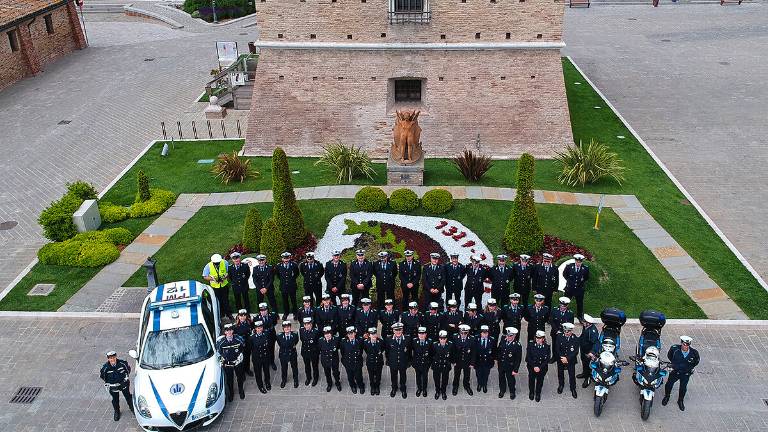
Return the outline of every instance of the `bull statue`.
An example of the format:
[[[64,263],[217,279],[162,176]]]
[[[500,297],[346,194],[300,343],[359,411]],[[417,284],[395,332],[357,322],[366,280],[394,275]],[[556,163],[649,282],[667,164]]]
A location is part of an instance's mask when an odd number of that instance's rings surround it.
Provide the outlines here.
[[[418,123],[418,118],[420,111],[405,110],[403,111],[396,111],[396,117],[393,130],[394,140],[391,150],[391,158],[395,161],[403,165],[413,164],[421,159],[423,155],[420,139],[421,129]]]

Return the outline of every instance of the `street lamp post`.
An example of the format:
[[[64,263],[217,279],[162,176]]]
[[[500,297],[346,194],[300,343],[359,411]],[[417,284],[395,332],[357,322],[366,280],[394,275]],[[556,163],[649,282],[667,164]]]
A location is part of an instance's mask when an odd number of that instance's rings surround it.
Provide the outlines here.
[[[212,0],[213,18],[214,23],[216,23],[218,22],[216,12],[216,0]]]

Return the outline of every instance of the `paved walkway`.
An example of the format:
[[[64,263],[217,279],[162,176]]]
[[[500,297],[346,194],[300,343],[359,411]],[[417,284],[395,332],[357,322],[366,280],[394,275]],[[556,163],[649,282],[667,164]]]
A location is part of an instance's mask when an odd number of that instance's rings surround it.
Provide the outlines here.
[[[246,380],[246,400],[235,399],[216,423],[200,431],[333,432],[538,432],[544,431],[579,432],[612,432],[669,431],[679,432],[766,431],[768,427],[767,407],[763,402],[768,386],[768,325],[735,326],[697,322],[686,324],[668,324],[664,329],[664,351],[681,334],[691,334],[703,360],[690,381],[685,412],[680,412],[674,402],[663,408],[657,399],[649,422],[640,420],[637,390],[626,370],[618,384],[612,388],[603,415],[599,418],[593,417],[591,393],[579,387],[575,401],[568,393],[556,395],[556,372],[552,367],[546,377],[540,404],[527,399],[527,372],[523,370],[517,384],[517,400],[498,399],[497,371],[491,370],[488,394],[448,396],[448,401],[436,401],[431,397],[415,399],[415,372],[408,370],[408,399],[389,398],[389,374],[385,367],[382,379],[382,396],[353,395],[342,372],[343,392],[325,393],[324,384],[313,387],[303,387],[304,371],[299,366],[301,387],[281,389],[276,384],[267,396],[259,393],[251,377]],[[42,386],[43,390],[34,403],[27,405],[5,403],[0,418],[0,431],[75,432],[139,431],[134,418],[123,408],[124,418],[119,422],[113,422],[109,397],[98,377],[98,369],[104,361],[103,353],[114,348],[123,359],[127,350],[135,346],[138,324],[137,319],[71,318],[45,317],[20,318],[16,316],[0,318],[0,344],[4,347],[1,357],[4,373],[0,374],[0,393],[8,399],[21,386]],[[625,354],[633,349],[640,329],[628,323],[622,333]],[[429,376],[429,390],[434,389],[433,379]]]
[[[181,194],[175,204],[142,233],[137,239],[122,252],[119,259],[102,270],[61,307],[59,311],[80,311],[109,310],[118,303],[113,299],[130,276],[138,270],[148,257],[157,252],[168,239],[202,207],[272,202],[272,190],[243,192],[198,194]],[[658,224],[633,195],[606,195],[603,206],[612,208],[635,234],[654,254],[662,265],[710,319],[749,319],[746,315],[667,232]],[[516,189],[473,186],[455,186],[441,187],[423,186],[411,188],[421,197],[428,190],[440,188],[449,190],[456,199],[514,200]],[[533,192],[537,203],[598,206],[601,198],[599,194],[542,191]],[[297,199],[353,198],[361,186],[353,185],[321,186],[295,189]],[[382,188],[389,194],[398,187],[386,186]]]

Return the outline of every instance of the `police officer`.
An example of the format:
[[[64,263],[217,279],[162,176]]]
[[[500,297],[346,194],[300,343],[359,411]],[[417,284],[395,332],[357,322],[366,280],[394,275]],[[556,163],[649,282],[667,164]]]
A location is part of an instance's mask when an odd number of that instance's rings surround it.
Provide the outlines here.
[[[277,369],[274,355],[275,349],[275,345],[277,341],[277,334],[275,327],[278,321],[278,316],[276,312],[270,312],[268,309],[267,304],[263,302],[259,304],[259,315],[255,318],[263,322],[265,332],[269,335],[269,341],[270,345],[269,350],[271,367],[275,372]],[[267,386],[268,391],[270,386]]]
[[[429,310],[422,318],[422,324],[427,330],[427,338],[433,341],[437,341],[439,331],[442,327],[443,321],[443,314],[439,310],[439,305],[435,302],[431,302],[429,306]]]
[[[521,328],[521,323],[525,314],[525,310],[524,306],[520,305],[520,293],[511,293],[509,296],[509,304],[504,307],[502,311],[503,319],[505,327],[513,327],[518,330],[518,334],[517,338],[519,339],[519,332]]]
[[[262,304],[266,299],[273,310],[277,310],[277,304],[274,289],[274,278],[275,274],[273,266],[266,262],[266,256],[262,254],[256,255],[257,265],[252,268],[252,279],[256,291],[257,301]]]
[[[550,356],[550,347],[546,342],[545,333],[542,329],[535,331],[535,340],[529,342],[526,351],[526,361],[529,377],[528,381],[529,387],[529,399],[533,401],[535,397],[536,402],[540,402],[544,378],[548,370],[548,364]]]
[[[312,299],[310,295],[306,295],[302,297],[302,307],[296,313],[295,317],[299,322],[303,322],[304,318],[312,318],[314,321],[315,315],[315,309],[312,305]]]
[[[238,252],[231,252],[232,265],[229,268],[229,277],[233,288],[236,307],[238,309],[244,309],[248,312],[251,312],[249,293],[250,289],[249,285],[249,281],[251,277],[251,270],[249,266],[241,262],[241,254]]]
[[[522,347],[517,339],[519,331],[516,327],[507,327],[505,330],[505,336],[504,340],[500,341],[497,351],[497,358],[499,373],[499,387],[500,391],[498,397],[503,398],[506,392],[507,387],[509,385],[510,399],[516,399],[516,378],[522,358]]]
[[[362,354],[363,350],[362,340],[357,337],[355,326],[350,326],[346,328],[346,338],[342,339],[340,344],[341,354],[341,362],[344,366],[351,389],[352,393],[357,394],[358,388],[362,395],[365,393],[365,384],[362,377],[363,358]]]
[[[330,325],[333,329],[337,329],[338,317],[338,311],[336,306],[332,302],[332,296],[325,292],[322,296],[322,301],[320,307],[317,308],[315,312],[316,318],[315,322],[316,322],[318,328],[323,328]]]
[[[418,301],[419,295],[419,288],[421,283],[422,269],[420,262],[414,258],[414,252],[411,250],[406,250],[404,253],[406,259],[399,264],[399,272],[401,284],[402,296],[402,309],[406,310],[410,301]]]
[[[394,298],[395,290],[396,277],[398,273],[398,267],[396,263],[389,260],[389,253],[385,251],[380,251],[378,255],[379,257],[379,262],[374,265],[374,275],[376,279],[376,288],[377,306],[380,310],[384,308],[384,300],[388,298]],[[363,329],[367,330],[368,326]]]
[[[473,392],[470,385],[470,370],[474,356],[475,345],[474,340],[470,334],[470,326],[462,323],[459,327],[459,334],[455,336],[453,341],[454,349],[454,372],[452,393],[455,397],[458,393],[459,381],[463,373],[463,388],[468,395],[472,396]]]
[[[486,275],[490,278],[492,284],[491,293],[491,297],[498,299],[508,298],[510,291],[510,284],[513,274],[513,269],[507,266],[507,255],[502,254],[497,256],[497,266],[490,268]]]
[[[415,371],[417,388],[416,398],[421,396],[426,397],[427,393],[429,370],[432,362],[431,355],[431,349],[432,341],[427,338],[427,328],[422,326],[418,328],[418,337],[412,340],[410,348],[410,356],[412,360],[412,364]]]
[[[251,356],[252,348],[250,338],[253,328],[253,323],[246,309],[240,309],[233,325],[235,334],[239,336],[243,340],[245,345],[243,363],[242,361],[244,373],[250,376],[254,376],[250,369]],[[230,274],[234,274],[234,267],[233,270]]]
[[[544,304],[544,296],[540,294],[536,294],[534,297],[534,304],[528,306],[525,311],[525,318],[528,323],[527,328],[528,338],[528,342],[533,342],[534,336],[538,330],[544,331],[546,323],[549,317],[549,310]]]
[[[378,326],[378,312],[376,309],[372,309],[371,304],[372,304],[371,300],[367,298],[363,298],[361,301],[361,307],[355,312],[354,324],[357,330],[358,335],[364,335],[369,328]]]
[[[250,338],[251,350],[251,354],[257,386],[260,392],[265,394],[271,387],[270,366],[272,363],[274,355],[274,345],[272,344],[270,335],[264,330],[264,321],[258,320],[254,324],[254,330]]]
[[[474,352],[473,364],[475,368],[477,383],[477,391],[487,393],[487,388],[488,378],[495,361],[496,341],[490,338],[489,327],[483,323],[480,328],[480,333],[479,337],[476,341]]]
[[[373,271],[373,265],[365,258],[365,250],[360,249],[356,251],[356,260],[351,263],[349,268],[350,282],[350,291],[352,294],[352,300],[355,305],[362,298],[368,298],[370,293],[370,289],[372,285]]]
[[[401,315],[400,321],[404,326],[404,333],[408,341],[409,341],[416,337],[418,328],[421,326],[422,316],[418,309],[418,304],[415,300],[409,303],[409,309]]]
[[[489,277],[487,270],[480,263],[480,257],[476,255],[470,256],[471,264],[465,268],[466,281],[464,287],[464,298],[463,300],[465,308],[468,303],[472,303],[481,304],[484,291],[484,280]]]
[[[534,267],[532,277],[532,289],[538,293],[545,295],[545,300],[544,304],[550,308],[552,308],[552,304],[551,304],[553,293],[558,290],[559,280],[559,276],[558,269],[552,264],[553,255],[545,252],[542,256],[542,263]]]
[[[564,322],[562,325],[562,333],[557,335],[557,358],[558,388],[556,393],[561,394],[564,387],[564,372],[567,368],[569,379],[569,385],[571,392],[573,398],[577,398],[576,386],[575,365],[576,365],[580,346],[578,338],[573,334],[574,324],[570,322]]]
[[[427,309],[426,305],[432,302],[437,302],[442,310],[443,301],[442,296],[445,286],[445,268],[439,263],[440,255],[439,253],[430,253],[430,263],[425,265],[422,270],[423,278],[423,283],[425,290],[425,304],[423,308],[425,310]]]
[[[341,251],[337,250],[333,251],[332,259],[327,262],[325,266],[324,275],[326,282],[326,288],[327,292],[330,296],[330,301],[333,305],[337,304],[337,297],[345,292],[347,273],[347,264],[340,259]]]
[[[320,330],[315,327],[311,317],[304,317],[302,321],[303,325],[299,332],[299,336],[301,343],[301,354],[303,361],[306,378],[305,383],[307,387],[311,382],[313,387],[317,385],[319,378],[319,340],[321,336]]]
[[[582,365],[582,373],[576,376],[583,379],[582,389],[589,386],[591,374],[590,363],[594,358],[594,351],[599,339],[599,333],[595,324],[596,320],[586,313],[582,321],[583,329],[579,337],[579,352]]]
[[[583,317],[583,301],[586,282],[589,278],[589,268],[583,264],[584,255],[580,254],[574,254],[575,263],[567,264],[563,272],[563,276],[566,280],[565,295],[569,297],[575,298],[577,307],[577,317],[581,320]]]
[[[408,352],[409,350],[409,341],[403,333],[403,324],[398,322],[392,325],[393,335],[385,339],[385,346],[387,363],[389,367],[391,379],[391,389],[390,396],[394,398],[399,388],[403,399],[407,398],[407,370],[409,366]]]
[[[533,266],[529,264],[530,256],[522,253],[519,257],[519,263],[515,263],[513,266],[513,282],[514,292],[521,293],[521,298],[524,304],[527,304],[532,285]]]
[[[399,321],[400,317],[400,311],[395,308],[393,299],[386,299],[384,302],[384,309],[378,313],[379,320],[382,326],[382,340],[389,336],[393,335],[392,324]]]
[[[479,336],[480,326],[483,325],[484,319],[483,315],[478,313],[477,310],[478,306],[473,303],[467,304],[467,310],[464,315],[463,321],[462,322],[466,324],[470,327],[472,336]]]
[[[458,310],[458,305],[455,299],[447,300],[448,310],[443,317],[442,329],[447,331],[449,335],[449,339],[452,339],[459,331],[459,326],[462,322],[463,318],[463,314]]]
[[[319,341],[320,357],[324,371],[327,385],[326,392],[330,392],[335,380],[335,385],[338,391],[342,390],[340,381],[339,360],[338,352],[339,340],[334,335],[335,328],[326,325],[323,329],[323,338]]]
[[[352,325],[354,325],[354,321],[356,310],[350,303],[350,294],[341,294],[341,305],[337,308],[338,324],[337,331],[339,336],[342,337],[345,333],[346,328]]]
[[[213,289],[220,308],[221,317],[227,317],[231,320],[233,320],[232,314],[229,302],[229,287],[228,262],[222,258],[221,254],[213,254],[210,259],[210,262],[204,267],[202,275],[203,277]]]
[[[449,256],[451,261],[444,266],[445,276],[446,299],[455,299],[458,301],[462,299],[463,284],[463,280],[466,274],[466,269],[464,265],[458,262],[459,255],[456,253],[451,253]]]
[[[501,311],[498,307],[496,299],[490,298],[487,302],[483,315],[483,323],[489,327],[489,336],[495,344],[498,343],[500,331],[500,326],[503,316]]]
[[[314,304],[320,304],[322,292],[322,280],[324,273],[324,269],[322,264],[315,261],[315,257],[313,252],[306,252],[305,256],[306,260],[299,265],[299,270],[303,278],[304,293],[311,296]]]
[[[292,331],[292,326],[291,321],[286,320],[282,322],[283,332],[277,338],[277,343],[279,350],[279,357],[281,365],[281,382],[280,387],[285,388],[287,381],[288,366],[290,364],[292,371],[294,388],[299,387],[297,360],[297,353],[296,346],[299,341],[298,335]]]
[[[559,339],[557,336],[562,332],[563,328],[562,324],[567,323],[574,323],[574,313],[567,308],[571,300],[567,297],[559,297],[559,308],[550,312],[550,323],[551,327],[550,331],[550,335],[552,342],[552,358],[549,362],[553,363],[557,362],[560,356],[557,344],[559,343]]]
[[[435,400],[442,396],[443,400],[447,399],[446,391],[450,372],[452,368],[454,351],[453,343],[448,340],[449,333],[445,330],[440,330],[438,334],[438,340],[432,344],[432,360],[433,380],[435,384]]]
[[[244,354],[245,344],[241,337],[234,334],[234,329],[232,324],[226,324],[224,327],[224,334],[217,339],[216,349],[221,358],[225,379],[227,401],[232,402],[234,395],[233,385],[234,377],[237,376],[237,382],[240,399],[244,399],[245,395],[243,386],[245,378],[242,365]]]
[[[662,405],[666,405],[669,401],[671,392],[674,386],[675,382],[680,381],[679,391],[677,404],[681,412],[685,410],[684,400],[687,390],[688,380],[693,373],[695,367],[699,364],[700,358],[698,351],[691,347],[692,338],[684,335],[680,337],[681,343],[670,347],[667,356],[672,365],[667,382],[665,386],[665,395],[662,401]]]
[[[298,310],[296,298],[297,290],[297,280],[299,273],[298,265],[292,259],[292,254],[289,252],[283,252],[281,255],[281,263],[277,265],[276,273],[280,282],[280,288],[282,297],[284,313],[282,317],[284,321],[288,319],[288,314]]]
[[[122,393],[131,412],[134,412],[129,378],[131,369],[127,361],[118,359],[115,351],[110,351],[106,353],[107,361],[100,369],[100,377],[104,382],[110,394],[114,411],[114,421],[119,421],[121,414],[119,406],[119,395]]]
[[[366,354],[366,365],[368,373],[370,386],[370,395],[380,395],[380,390],[382,370],[384,363],[384,345],[383,341],[379,339],[376,327],[367,328],[368,337],[363,343],[363,349]]]

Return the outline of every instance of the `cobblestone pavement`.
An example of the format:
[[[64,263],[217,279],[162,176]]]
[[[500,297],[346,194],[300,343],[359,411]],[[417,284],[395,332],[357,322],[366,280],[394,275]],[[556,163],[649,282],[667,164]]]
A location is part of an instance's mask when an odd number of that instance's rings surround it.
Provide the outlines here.
[[[658,8],[647,6],[604,7],[567,10],[564,31],[567,48],[562,52],[571,56],[664,162],[763,278],[768,277],[768,255],[764,250],[764,239],[768,238],[768,225],[754,222],[763,219],[768,212],[768,149],[765,145],[768,124],[765,120],[765,102],[768,98],[768,84],[761,77],[768,73],[768,3],[759,3],[730,7],[714,5],[674,5],[667,2]]]
[[[667,408],[655,403],[650,421],[641,422],[636,389],[626,370],[619,384],[612,388],[603,415],[599,418],[593,417],[591,394],[579,387],[579,397],[575,400],[568,394],[556,395],[556,374],[553,369],[547,374],[541,404],[527,400],[527,371],[517,382],[517,400],[498,399],[497,375],[495,369],[491,372],[489,392],[469,397],[462,392],[446,401],[415,397],[414,372],[409,370],[409,399],[389,398],[389,373],[385,370],[382,381],[382,396],[352,395],[342,372],[343,392],[326,393],[322,383],[316,387],[303,387],[304,375],[300,360],[300,389],[274,387],[267,396],[260,394],[251,379],[246,382],[247,397],[228,406],[223,416],[204,431],[337,432],[380,431],[391,432],[552,431],[768,431],[768,409],[761,399],[768,397],[768,367],[764,359],[768,353],[768,326],[734,326],[696,323],[688,325],[668,324],[665,330],[665,348],[682,333],[691,334],[703,360],[691,380],[684,413],[680,412],[673,401]],[[105,350],[116,349],[122,358],[134,344],[138,323],[133,319],[32,318],[4,317],[0,319],[0,344],[6,348],[0,356],[4,370],[0,377],[0,391],[8,400],[19,386],[43,386],[43,391],[31,405],[6,404],[0,417],[0,430],[11,432],[20,431],[138,431],[135,421],[128,413],[122,400],[124,418],[117,423],[112,420],[109,398],[97,376]],[[634,349],[639,327],[627,324],[623,333],[625,354]],[[428,388],[434,389],[431,375]]]
[[[17,221],[19,225],[9,230],[0,230],[0,289],[4,288],[34,257],[43,240],[36,220],[40,211],[64,192],[66,182],[83,179],[94,183],[98,189],[104,188],[151,140],[161,138],[159,123],[202,119],[202,105],[194,102],[203,90],[211,69],[217,66],[215,44],[216,40],[236,40],[243,51],[248,41],[257,38],[256,28],[224,27],[205,27],[205,33],[192,33],[185,30],[173,30],[163,23],[140,20],[133,22],[105,22],[102,14],[85,14],[91,47],[73,53],[46,67],[44,72],[35,77],[23,80],[0,92],[0,154],[0,222]],[[88,16],[97,17],[95,22],[88,22]],[[59,124],[62,119],[71,123]]]

